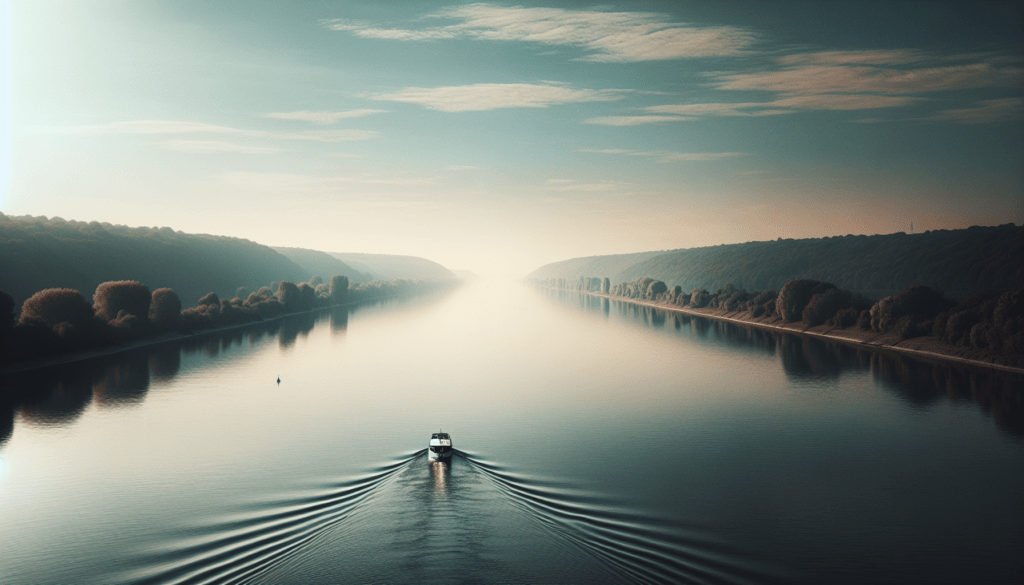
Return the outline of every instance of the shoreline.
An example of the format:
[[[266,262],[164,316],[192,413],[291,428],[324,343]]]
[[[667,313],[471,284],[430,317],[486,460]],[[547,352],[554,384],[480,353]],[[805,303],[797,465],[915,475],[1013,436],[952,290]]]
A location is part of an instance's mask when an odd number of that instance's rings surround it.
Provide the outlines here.
[[[122,345],[113,346],[92,350],[73,352],[25,362],[0,369],[0,377],[45,368],[57,366],[117,354],[139,348],[167,343],[171,343],[187,339],[196,339],[215,334],[236,329],[265,324],[293,316],[346,307],[356,306],[359,302],[352,302],[328,307],[321,307],[305,311],[280,315],[261,320],[224,326],[187,333],[164,333],[151,337],[138,340]],[[368,300],[378,300],[395,297],[382,297]]]
[[[743,318],[737,317],[747,311],[733,311],[734,317],[722,309],[695,309],[657,303],[653,301],[620,297],[595,292],[542,287],[548,290],[571,292],[689,315],[771,330],[813,337],[880,352],[895,352],[907,354],[920,359],[954,362],[1024,375],[1024,368],[994,363],[948,353],[948,349],[957,349],[929,336],[901,340],[895,332],[878,333],[873,331],[864,331],[855,327],[840,329],[827,324],[806,328],[799,322],[783,324],[778,317]],[[833,334],[835,330],[844,334]]]

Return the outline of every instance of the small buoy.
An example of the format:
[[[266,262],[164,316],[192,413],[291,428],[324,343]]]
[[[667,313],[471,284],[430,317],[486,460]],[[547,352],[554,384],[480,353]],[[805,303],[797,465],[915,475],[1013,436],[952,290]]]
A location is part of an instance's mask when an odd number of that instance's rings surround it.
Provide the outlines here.
[[[281,381],[279,376],[277,379],[277,384],[279,385]]]

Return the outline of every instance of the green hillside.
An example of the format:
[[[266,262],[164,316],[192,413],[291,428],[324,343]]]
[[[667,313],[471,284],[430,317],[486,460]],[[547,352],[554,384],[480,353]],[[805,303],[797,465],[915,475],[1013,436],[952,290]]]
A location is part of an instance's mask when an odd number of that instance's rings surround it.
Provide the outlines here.
[[[614,283],[629,282],[641,277],[649,277],[689,291],[699,287],[714,292],[731,282],[739,290],[779,290],[786,282],[797,279],[815,279],[878,297],[888,295],[916,284],[922,284],[958,296],[976,291],[1017,289],[1024,286],[1024,227],[1006,224],[992,227],[975,227],[959,230],[939,230],[913,235],[902,233],[868,236],[852,235],[815,239],[764,241],[654,253],[624,266],[632,255],[606,256],[575,259],[547,265],[531,273],[528,278],[563,278],[576,281],[580,276],[608,278]]]
[[[453,279],[457,276],[447,268],[435,262],[419,257],[399,255],[352,253],[336,253],[332,252],[331,255],[351,266],[357,267],[364,272],[369,271],[372,278],[376,280],[407,279],[423,279],[428,280]]]
[[[373,279],[370,275],[365,274],[354,267],[325,252],[303,248],[276,247],[272,248],[294,262],[312,274],[321,276],[324,280],[329,279],[331,275],[345,275],[352,283],[366,282]]]
[[[269,247],[245,239],[199,234],[186,234],[167,227],[131,227],[94,222],[66,221],[60,218],[32,217],[10,217],[0,213],[0,288],[10,294],[19,309],[26,298],[43,289],[60,287],[76,289],[90,299],[98,285],[109,281],[134,280],[144,283],[152,290],[167,286],[176,291],[186,306],[191,306],[206,293],[215,292],[222,298],[232,299],[240,286],[255,290],[274,281],[288,280],[299,282],[308,281],[312,273]]]

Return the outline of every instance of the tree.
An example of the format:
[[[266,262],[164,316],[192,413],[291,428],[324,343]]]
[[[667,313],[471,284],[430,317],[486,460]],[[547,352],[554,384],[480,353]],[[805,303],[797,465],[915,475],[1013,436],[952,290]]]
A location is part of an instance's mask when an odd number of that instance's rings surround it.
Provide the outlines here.
[[[93,317],[92,307],[78,290],[58,288],[40,290],[24,302],[22,309],[19,324],[27,324],[34,321],[39,322],[51,327],[66,322],[76,327],[89,327]]]
[[[281,281],[278,288],[277,295],[278,300],[284,307],[286,311],[291,312],[299,310],[301,305],[301,294],[297,286],[292,281]]]
[[[148,318],[152,296],[148,287],[136,281],[113,281],[100,284],[97,288],[93,298],[93,309],[96,315],[105,321],[111,321],[118,318],[121,312],[132,315],[142,319]]]
[[[4,290],[0,289],[0,352],[8,345],[13,330],[14,322],[14,309],[15,303],[13,297],[5,292]]]
[[[176,293],[171,288],[161,288],[153,291],[149,317],[152,322],[158,326],[165,329],[173,329],[177,327],[180,322],[182,306],[180,299]]]
[[[711,301],[711,295],[706,289],[698,288],[692,291],[691,295],[690,306],[694,308],[703,308]]]
[[[801,319],[804,308],[815,294],[823,293],[837,287],[833,284],[810,279],[798,279],[789,281],[782,287],[776,300],[776,314],[785,322],[793,322]]]
[[[199,299],[197,304],[201,307],[204,306],[209,306],[220,307],[220,300],[218,296],[215,292],[210,292]]]
[[[893,296],[884,298],[871,307],[871,326],[873,330],[880,333],[888,331],[896,327],[898,321],[902,318],[907,317],[916,322],[921,322],[934,319],[941,313],[955,304],[945,299],[942,293],[923,285],[914,285]]]
[[[656,280],[649,283],[646,289],[646,298],[650,300],[656,299],[657,295],[664,293],[668,290],[667,285],[661,281]]]
[[[349,283],[348,277],[343,275],[333,275],[330,281],[328,296],[333,304],[340,304],[344,302],[348,293]]]

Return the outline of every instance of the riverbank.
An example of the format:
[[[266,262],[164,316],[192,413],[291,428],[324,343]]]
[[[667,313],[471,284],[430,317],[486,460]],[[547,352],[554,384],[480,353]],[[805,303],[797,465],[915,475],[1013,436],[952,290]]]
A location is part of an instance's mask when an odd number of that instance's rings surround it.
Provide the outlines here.
[[[144,347],[177,342],[189,339],[200,339],[233,330],[263,325],[286,318],[306,314],[334,310],[340,308],[350,308],[368,302],[401,298],[402,294],[390,296],[376,297],[325,307],[318,307],[310,310],[283,314],[258,320],[187,332],[168,332],[122,344],[87,350],[71,352],[7,365],[0,368],[0,377],[8,375],[92,359],[121,353]]]
[[[883,333],[862,330],[858,327],[838,328],[827,324],[813,327],[806,327],[801,322],[785,323],[775,315],[753,318],[745,311],[728,312],[722,309],[705,308],[697,309],[585,291],[566,291],[589,295],[693,316],[702,317],[765,329],[808,336],[833,341],[860,348],[866,348],[875,351],[889,351],[907,354],[922,359],[948,361],[1024,374],[1024,368],[998,363],[985,359],[984,351],[971,348],[951,346],[931,336],[903,339],[894,331]]]

